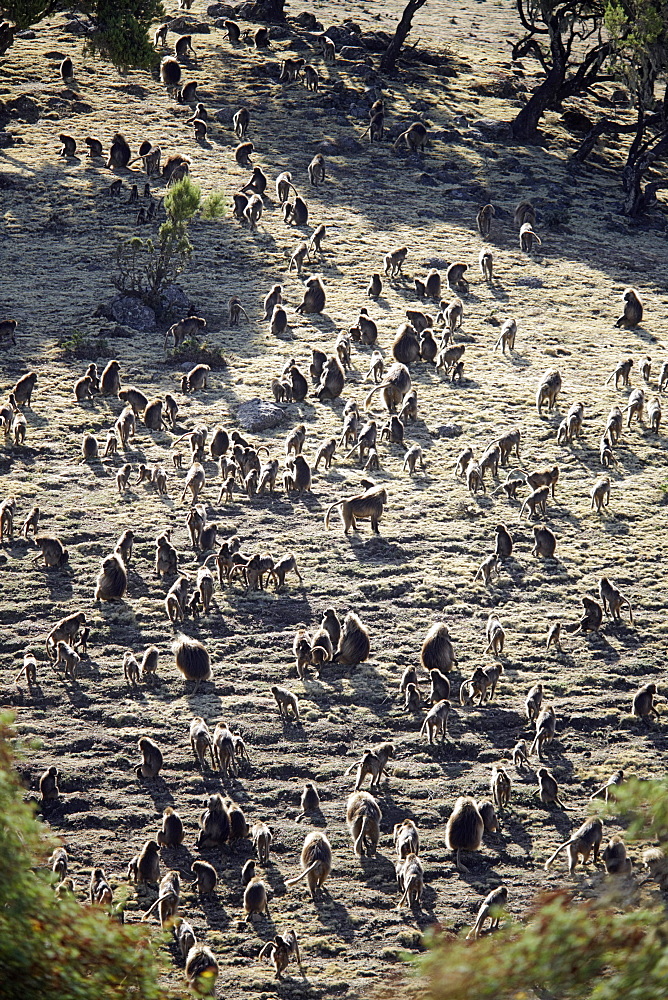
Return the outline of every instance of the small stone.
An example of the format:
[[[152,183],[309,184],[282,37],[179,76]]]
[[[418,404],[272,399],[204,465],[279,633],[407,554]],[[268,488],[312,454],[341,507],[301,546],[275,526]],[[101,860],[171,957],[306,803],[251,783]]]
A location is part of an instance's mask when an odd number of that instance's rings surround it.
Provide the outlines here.
[[[435,435],[442,438],[453,438],[462,435],[462,430],[461,426],[454,423],[447,423],[438,427],[435,432]]]
[[[537,277],[520,277],[516,279],[516,285],[524,287],[537,288],[541,288],[545,286],[543,280]]]

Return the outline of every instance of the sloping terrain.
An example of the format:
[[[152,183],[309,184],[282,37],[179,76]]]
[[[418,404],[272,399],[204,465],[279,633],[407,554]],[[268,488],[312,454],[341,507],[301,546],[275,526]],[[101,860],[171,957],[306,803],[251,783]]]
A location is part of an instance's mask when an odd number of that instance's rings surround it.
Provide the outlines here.
[[[188,69],[211,116],[208,140],[198,145],[185,121],[194,109],[175,103],[148,73],[118,73],[85,57],[63,17],[42,23],[6,55],[1,99],[16,112],[7,128],[20,142],[0,151],[1,236],[0,317],[18,319],[17,342],[2,353],[2,400],[24,372],[38,373],[24,445],[0,444],[0,498],[16,497],[18,526],[35,503],[42,512],[40,529],[60,536],[70,553],[68,569],[35,568],[33,544],[17,534],[2,544],[0,701],[16,710],[20,734],[40,741],[24,758],[25,783],[34,791],[45,766],[58,766],[63,797],[46,815],[66,846],[82,900],[92,866],[102,866],[120,899],[128,861],[157,830],[166,805],[177,807],[187,829],[183,848],[162,851],[163,871],[176,867],[188,882],[200,812],[209,793],[222,790],[242,806],[250,823],[265,819],[275,831],[271,863],[259,871],[271,887],[270,919],[244,923],[240,874],[252,846],[202,851],[221,878],[213,899],[185,890],[181,910],[221,962],[216,995],[366,996],[391,973],[401,950],[420,948],[421,932],[436,921],[454,933],[470,924],[484,895],[503,881],[509,888],[509,914],[520,919],[538,890],[568,884],[586,895],[603,879],[600,868],[570,880],[561,861],[546,875],[543,861],[587,814],[589,794],[617,767],[641,775],[661,774],[666,725],[645,726],[630,714],[633,691],[665,674],[666,437],[635,421],[615,446],[609,507],[597,515],[589,506],[607,414],[639,386],[652,398],[666,353],[665,215],[630,229],[617,213],[619,147],[601,150],[579,171],[566,163],[576,141],[548,114],[544,145],[519,148],[478,119],[509,120],[536,67],[509,65],[504,42],[516,29],[510,5],[469,4],[451,22],[434,3],[416,18],[417,50],[383,86],[392,137],[420,115],[430,123],[430,141],[423,155],[361,138],[375,92],[378,57],[324,64],[310,33],[295,23],[273,30],[269,53],[231,44],[197,3],[191,14],[211,27],[193,35],[196,57]],[[457,260],[468,263],[471,285],[456,342],[465,344],[463,379],[453,383],[427,362],[410,366],[420,414],[405,436],[423,448],[427,471],[408,477],[399,445],[379,444],[381,481],[390,497],[376,538],[365,521],[345,538],[336,514],[327,532],[323,515],[339,495],[353,493],[364,473],[340,447],[330,470],[318,469],[309,495],[277,493],[216,504],[221,480],[215,463],[207,460],[204,502],[222,537],[238,532],[246,552],[294,553],[304,582],[289,574],[283,591],[246,592],[240,581],[216,590],[213,613],[182,625],[210,651],[215,679],[193,695],[174,668],[164,597],[170,583],[154,576],[154,538],[168,527],[192,584],[203,558],[188,542],[182,471],[172,468],[171,442],[199,423],[236,428],[237,404],[256,397],[272,400],[271,383],[291,357],[307,375],[313,347],[332,352],[338,332],[353,326],[363,305],[379,325],[379,345],[389,365],[392,339],[406,308],[438,309],[417,300],[412,279],[438,267]],[[114,173],[84,155],[86,135],[109,142],[121,130],[135,153],[143,139],[188,156],[203,194],[238,191],[251,172],[235,164],[231,116],[242,104],[250,109],[254,160],[271,178],[256,234],[232,218],[190,224],[194,255],[179,281],[198,315],[207,319],[206,341],[227,359],[202,392],[180,393],[184,364],[163,350],[165,324],[141,333],[94,314],[116,294],[111,281],[118,240],[156,234],[158,222],[136,228],[129,187],[145,183],[140,164]],[[478,458],[496,435],[520,427],[522,450],[510,466],[528,471],[558,462],[562,473],[544,519],[558,537],[555,560],[534,559],[532,522],[497,487],[506,470],[474,496],[453,472],[459,451],[470,445]],[[123,406],[114,396],[74,403],[71,387],[93,360],[101,366],[117,357],[123,382],[152,395],[175,394],[180,410],[177,433],[149,432],[141,422],[127,452],[90,465],[79,462],[83,433],[105,437]],[[448,623],[456,653],[448,743],[431,747],[419,733],[425,713],[407,714],[397,691],[403,669],[416,664],[425,632],[438,619]],[[329,606],[358,613],[371,635],[371,659],[353,669],[326,664],[320,678],[297,679],[291,645],[298,623],[315,626]],[[365,747],[388,740],[397,746],[390,776],[381,785],[382,839],[376,858],[355,859],[345,824],[345,803],[355,779],[343,773]],[[487,797],[491,764],[504,762],[514,782],[511,806],[462,876],[445,848],[445,826],[457,795]],[[282,462],[286,432],[304,421],[307,457],[341,428],[344,402],[366,398],[370,347],[353,346],[351,370],[341,399],[287,404],[280,426],[248,437]],[[509,760],[516,740],[530,737],[523,708],[527,690],[540,680],[557,716],[557,737],[544,754],[571,812],[539,805],[534,771],[517,771]],[[243,734],[251,759],[232,780],[195,766],[188,740],[189,722],[197,714]],[[605,574],[632,602],[634,621],[610,622],[594,635],[562,635],[563,652],[544,649],[551,622],[574,622]],[[391,827],[407,816],[420,827],[426,884],[422,910],[398,909]],[[44,638],[59,618],[81,607],[91,622],[89,652],[74,683],[46,661]],[[459,682],[493,659],[485,651],[485,623],[493,610],[506,628],[503,673],[492,705],[460,707]],[[311,826],[325,830],[335,853],[328,898],[314,905],[302,884],[286,887]],[[287,264],[292,250],[322,222],[327,232],[318,266],[328,294],[323,315],[297,315],[304,286]],[[126,598],[119,604],[92,603],[98,565],[127,527],[137,536]],[[262,943],[289,926],[297,932],[304,964],[276,988],[272,969],[255,961]],[[365,29],[391,29],[400,5],[378,3],[374,18],[359,4],[318,4],[313,11],[326,29],[349,15]],[[286,168],[309,205],[308,227],[285,225],[272,184]],[[167,496],[142,483],[118,494],[114,476],[124,462],[162,464],[169,475]],[[131,689],[122,678],[123,655],[160,647],[159,683]],[[477,210],[489,200],[497,207],[491,238],[495,280],[487,285],[478,272]],[[473,577],[504,522],[514,538],[514,552],[488,586]],[[531,254],[520,252],[512,211],[522,198],[533,200],[542,245]],[[302,55],[319,68],[320,92],[278,82],[280,59]],[[409,247],[402,279],[386,279],[378,302],[366,298],[366,283],[390,249]],[[261,304],[274,282],[283,283],[291,337],[272,337]],[[166,763],[157,780],[137,780],[137,739],[145,733],[159,743]],[[554,414],[536,414],[535,391],[544,371],[557,366],[564,382]],[[630,331],[615,327],[626,285],[636,286],[646,306],[643,323]],[[269,689],[283,684],[298,694],[303,726],[281,722]],[[556,429],[573,402],[585,404],[582,438],[558,446]],[[316,781],[322,814],[297,822],[303,781]],[[136,920],[156,895],[154,886],[129,889],[125,919]],[[38,658],[38,687],[14,681],[26,650]],[[515,352],[494,351],[501,321],[517,320]],[[306,166],[319,150],[326,156],[327,182],[311,189]],[[620,358],[634,358],[630,387],[605,383]],[[238,294],[250,320],[230,329],[226,305]],[[57,73],[65,54],[74,59],[76,82],[65,89]],[[58,157],[60,132],[76,137],[77,157]],[[644,356],[653,358],[649,386],[639,374]],[[107,194],[114,175],[124,182],[120,200]],[[182,982],[182,963],[173,944],[174,983]],[[379,422],[386,419],[376,395],[370,406]],[[163,198],[163,181],[151,179],[153,196]],[[79,344],[76,358],[57,344]]]

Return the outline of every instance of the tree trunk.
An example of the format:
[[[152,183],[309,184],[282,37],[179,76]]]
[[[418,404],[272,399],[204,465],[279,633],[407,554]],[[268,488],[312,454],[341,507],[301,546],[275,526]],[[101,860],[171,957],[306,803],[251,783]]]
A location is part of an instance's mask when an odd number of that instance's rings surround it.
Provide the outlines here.
[[[582,163],[589,155],[600,138],[603,134],[611,131],[618,132],[618,128],[607,118],[603,118],[589,131],[582,141],[572,157],[573,161]]]
[[[648,208],[650,203],[655,198],[658,187],[663,186],[660,182],[648,184],[644,193],[641,186],[644,174],[654,162],[668,153],[668,135],[664,134],[656,143],[653,148],[638,157],[635,163],[626,165],[623,172],[624,188],[627,192],[623,207],[623,214],[635,218]]]
[[[525,105],[511,124],[512,137],[521,141],[529,141],[535,137],[537,130],[538,123],[546,110],[554,103],[565,81],[567,60],[561,37],[558,18],[551,18],[549,25],[551,40],[552,66],[545,79],[533,93],[527,104]]]
[[[380,67],[381,71],[387,72],[391,72],[395,69],[396,62],[402,47],[412,27],[412,19],[416,11],[426,4],[427,0],[409,0],[405,8],[392,40],[384,54],[381,60]]]

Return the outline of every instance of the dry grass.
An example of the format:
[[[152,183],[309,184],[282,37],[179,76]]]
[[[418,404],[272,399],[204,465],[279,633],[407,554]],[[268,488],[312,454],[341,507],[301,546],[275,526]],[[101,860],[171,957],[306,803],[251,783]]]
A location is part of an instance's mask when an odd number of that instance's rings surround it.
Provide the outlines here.
[[[242,924],[240,870],[251,849],[203,852],[221,874],[215,899],[201,902],[186,891],[182,910],[221,960],[219,996],[271,991],[272,972],[254,961],[263,939],[294,925],[305,961],[306,979],[294,972],[285,990],[310,996],[367,995],[402,949],[420,947],[418,932],[436,920],[455,931],[472,921],[481,897],[502,880],[510,886],[509,911],[519,917],[537,890],[564,882],[561,866],[546,876],[541,862],[587,811],[587,794],[615,767],[652,775],[667,744],[662,723],[646,730],[629,716],[632,691],[650,678],[661,683],[665,666],[665,435],[634,424],[617,449],[609,511],[598,517],[589,510],[589,489],[600,473],[598,443],[609,408],[629,395],[603,383],[620,356],[634,356],[633,386],[639,386],[641,356],[653,356],[652,396],[666,348],[665,238],[654,223],[630,231],[615,213],[620,194],[607,156],[572,174],[565,161],[573,142],[549,115],[544,147],[520,148],[453,125],[454,115],[510,117],[514,102],[491,96],[488,83],[509,70],[496,56],[497,41],[515,29],[502,8],[466,13],[468,33],[435,34],[440,21],[428,7],[419,31],[453,50],[447,75],[414,64],[388,84],[390,122],[425,114],[435,135],[424,156],[394,155],[388,143],[327,154],[328,182],[309,190],[305,168],[323,139],[350,141],[361,131],[364,76],[353,64],[323,68],[322,94],[282,88],[264,69],[293,45],[287,35],[268,57],[230,46],[218,31],[196,36],[202,101],[228,115],[202,148],[183,123],[187,116],[146,73],[122,78],[83,59],[59,19],[38,26],[35,40],[17,42],[6,59],[4,100],[26,93],[41,106],[39,122],[11,125],[24,142],[0,153],[3,206],[3,312],[19,319],[18,346],[4,352],[1,386],[5,394],[27,368],[39,373],[25,448],[2,447],[0,496],[16,496],[20,518],[36,503],[43,511],[42,529],[57,533],[70,549],[70,571],[31,568],[32,547],[18,538],[3,546],[1,701],[17,708],[20,732],[42,740],[25,760],[25,777],[34,789],[41,768],[57,763],[65,801],[49,818],[67,846],[81,889],[91,866],[100,864],[119,887],[127,861],[156,828],[164,806],[176,805],[188,829],[184,848],[164,854],[164,865],[188,873],[204,795],[223,787],[255,819],[273,823],[275,851],[265,874],[272,889],[271,922]],[[188,544],[180,474],[171,473],[169,434],[139,430],[128,455],[91,467],[77,465],[83,432],[105,433],[121,409],[116,399],[73,404],[72,384],[94,358],[64,359],[59,338],[102,336],[120,362],[123,381],[150,393],[178,392],[182,369],[162,353],[163,332],[112,337],[114,326],[92,315],[112,294],[109,273],[116,241],[133,233],[134,212],[103,194],[111,174],[97,163],[56,157],[58,132],[109,138],[121,129],[135,150],[144,137],[193,156],[193,175],[204,191],[234,191],[249,175],[232,160],[235,141],[227,122],[243,102],[251,108],[255,160],[272,176],[287,168],[311,208],[308,230],[325,221],[327,309],[323,316],[296,316],[302,288],[285,258],[305,233],[290,231],[270,202],[255,236],[230,219],[192,224],[193,262],[181,281],[229,366],[212,374],[208,391],[180,398],[182,431],[201,421],[233,427],[236,404],[257,395],[270,398],[269,383],[292,355],[306,371],[311,345],[331,349],[335,336],[368,304],[386,354],[405,307],[416,307],[411,278],[455,258],[469,262],[473,285],[465,301],[465,379],[454,387],[423,363],[412,367],[421,416],[406,436],[424,448],[428,472],[408,479],[398,447],[381,446],[381,475],[391,497],[378,538],[323,530],[325,507],[361,477],[351,460],[316,474],[312,494],[300,500],[280,494],[217,506],[216,465],[207,463],[206,509],[225,535],[238,530],[246,548],[295,553],[306,585],[249,595],[238,585],[217,590],[212,616],[185,624],[211,651],[216,683],[188,697],[170,659],[163,586],[152,574],[154,536],[172,526],[183,569],[194,580],[199,559]],[[523,729],[524,693],[540,679],[557,711],[558,738],[545,755],[573,814],[538,807],[533,777],[513,772],[514,796],[500,833],[488,837],[467,878],[456,874],[444,846],[445,823],[457,794],[486,795],[491,763],[506,759]],[[484,662],[484,623],[494,609],[508,632],[503,676],[493,707],[453,710],[452,743],[433,749],[417,738],[421,720],[405,716],[397,696],[399,676],[417,658],[422,637],[434,619],[447,620],[460,662],[453,684]],[[471,496],[453,473],[456,454],[469,443],[479,455],[495,434],[515,426],[523,429],[522,468],[559,462],[563,474],[546,519],[559,538],[555,562],[531,558],[532,526],[499,494]],[[325,668],[322,680],[296,680],[290,649],[296,623],[314,624],[329,605],[358,611],[372,633],[372,660],[354,669]],[[394,773],[382,787],[383,837],[377,859],[355,861],[345,827],[346,767],[365,746],[388,738],[398,745]],[[303,780],[316,780],[335,858],[329,900],[314,907],[301,887],[285,889],[309,824],[295,822]],[[636,626],[606,624],[599,636],[566,638],[562,655],[542,648],[549,622],[575,620],[581,594],[594,595],[601,574],[612,577],[633,602]],[[194,766],[186,737],[189,719],[227,720],[247,739],[253,764],[228,784]],[[363,397],[369,349],[353,351],[353,367],[342,401],[289,405],[283,427],[254,438],[280,458],[286,428],[307,421],[307,454],[340,428],[343,400]],[[422,913],[398,912],[390,830],[407,815],[421,828],[427,885]],[[92,617],[90,653],[77,684],[65,683],[44,660],[44,636],[56,619],[80,606]],[[122,605],[92,605],[97,564],[128,526],[138,535],[127,600]],[[113,474],[124,460],[162,462],[170,470],[167,498],[142,485],[118,497]],[[160,684],[129,691],[122,680],[122,654],[153,642],[161,648]],[[493,238],[496,278],[489,288],[478,278],[475,212],[488,197],[499,207]],[[501,520],[515,538],[515,554],[489,589],[472,580]],[[378,304],[365,301],[366,282],[389,248],[409,245],[405,282],[388,283]],[[275,342],[261,319],[261,299],[274,281],[285,283],[292,340]],[[539,208],[540,252],[521,255],[511,217],[514,203],[529,195]],[[166,765],[158,780],[139,784],[134,775],[137,737],[146,730],[162,745]],[[558,364],[565,384],[554,416],[538,418],[533,401],[541,373]],[[646,303],[645,323],[633,332],[614,328],[624,285],[638,286]],[[268,691],[281,682],[298,692],[305,726],[281,725]],[[575,400],[585,402],[584,436],[573,448],[556,446],[556,426]],[[57,84],[57,52],[74,54],[79,104]],[[511,316],[519,323],[515,354],[492,353],[499,321]],[[37,691],[12,683],[26,648],[40,657]],[[252,319],[237,331],[225,327],[226,303],[236,292]],[[134,920],[155,892],[131,890],[126,918]],[[444,440],[437,431],[445,422],[461,425],[462,437]],[[601,877],[592,873],[574,883],[586,895]],[[341,10],[320,4],[327,25]],[[446,170],[433,188],[422,174]],[[475,184],[480,197],[458,197]]]

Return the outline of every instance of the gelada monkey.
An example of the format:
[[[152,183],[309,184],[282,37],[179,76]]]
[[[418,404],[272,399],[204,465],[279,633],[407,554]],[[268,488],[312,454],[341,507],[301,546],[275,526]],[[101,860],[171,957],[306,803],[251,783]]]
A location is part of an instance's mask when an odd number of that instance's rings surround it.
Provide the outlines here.
[[[269,861],[270,849],[272,838],[271,828],[266,823],[255,823],[251,829],[251,838],[253,846],[257,853],[259,862],[266,865]]]
[[[606,803],[610,801],[616,801],[614,789],[620,786],[624,781],[624,771],[620,769],[612,774],[604,785],[600,787],[590,795],[589,800],[591,801],[598,796],[603,795]]]
[[[182,821],[177,811],[168,805],[164,810],[161,830],[157,833],[157,841],[160,846],[173,847],[178,847],[183,843],[184,835],[184,830]]]
[[[400,824],[395,824],[393,832],[393,841],[398,858],[403,860],[410,854],[419,855],[419,836],[417,828],[414,822],[410,819],[406,819]]]
[[[397,881],[402,892],[398,907],[405,905],[411,906],[420,905],[424,886],[424,871],[421,861],[415,854],[411,853],[402,861],[398,861],[395,865]]]
[[[185,973],[188,980],[199,994],[213,993],[219,972],[219,965],[212,951],[208,946],[201,944],[195,944],[188,951],[185,964]]]
[[[274,964],[276,978],[280,980],[292,957],[296,959],[298,965],[301,969],[301,961],[296,933],[292,929],[282,935],[276,935],[275,939],[266,943],[262,948],[258,956],[261,960],[266,958]]]
[[[375,799],[368,792],[360,791],[354,791],[347,800],[346,817],[347,825],[351,835],[355,854],[359,856],[375,854],[380,836],[380,825],[382,814],[379,806]]]
[[[142,921],[146,921],[156,908],[160,919],[160,925],[163,929],[168,922],[178,915],[181,892],[181,877],[177,871],[171,871],[162,877],[158,891],[158,898],[142,917]]]
[[[546,871],[562,850],[567,850],[569,858],[569,874],[573,873],[581,855],[585,865],[593,850],[593,861],[595,865],[598,860],[599,851],[603,836],[603,828],[601,820],[596,816],[584,822],[571,838],[558,847],[545,864]]]
[[[478,851],[481,845],[484,828],[484,822],[474,798],[468,797],[460,797],[456,800],[454,808],[446,827],[446,844],[448,849],[456,852],[456,868],[467,875],[470,871],[461,863],[460,854],[461,850],[472,851]]]
[[[501,915],[501,912],[507,901],[508,894],[506,886],[499,886],[488,894],[483,901],[478,912],[475,923],[466,938],[466,940],[472,939],[477,940],[483,932],[483,928],[485,921],[489,918],[491,922],[489,930],[493,931],[498,927]]]
[[[435,703],[426,716],[419,734],[424,735],[425,729],[428,733],[428,740],[430,744],[434,744],[434,737],[440,732],[444,744],[447,733],[447,723],[449,716],[451,706],[447,698]]]
[[[424,640],[421,651],[421,664],[427,671],[436,670],[447,672],[458,664],[454,651],[447,626],[442,622],[437,622],[429,630]]]
[[[255,916],[265,913],[269,918],[267,886],[260,878],[253,878],[247,886],[244,895],[244,910],[246,914],[246,921],[254,922]]]
[[[370,790],[379,787],[381,778],[386,768],[388,760],[394,756],[395,748],[392,743],[384,743],[371,750],[365,750],[361,759],[350,765],[343,774],[346,776],[357,767],[355,790],[359,790],[366,776],[371,775]]]
[[[194,695],[199,689],[200,684],[211,679],[212,673],[209,655],[203,644],[180,633],[171,648],[175,658],[175,665],[186,681],[193,681],[195,685],[192,694]]]
[[[332,661],[347,666],[352,666],[365,661],[369,657],[370,647],[370,641],[368,632],[358,616],[351,610],[344,620],[337,650]]]
[[[311,896],[315,899],[317,892],[321,891],[325,881],[331,872],[332,862],[332,852],[330,843],[325,834],[318,831],[313,831],[305,837],[300,860],[302,871],[298,876],[286,880],[285,885],[295,884],[306,876]]]
[[[627,857],[626,848],[620,835],[613,835],[602,852],[601,856],[605,866],[607,874],[631,875],[633,867],[631,859]]]
[[[360,494],[350,497],[340,499],[330,505],[325,516],[325,526],[328,530],[330,517],[334,509],[339,508],[345,534],[347,535],[350,529],[357,530],[357,521],[369,519],[373,533],[379,534],[379,522],[388,499],[386,489],[382,486],[374,485]]]

